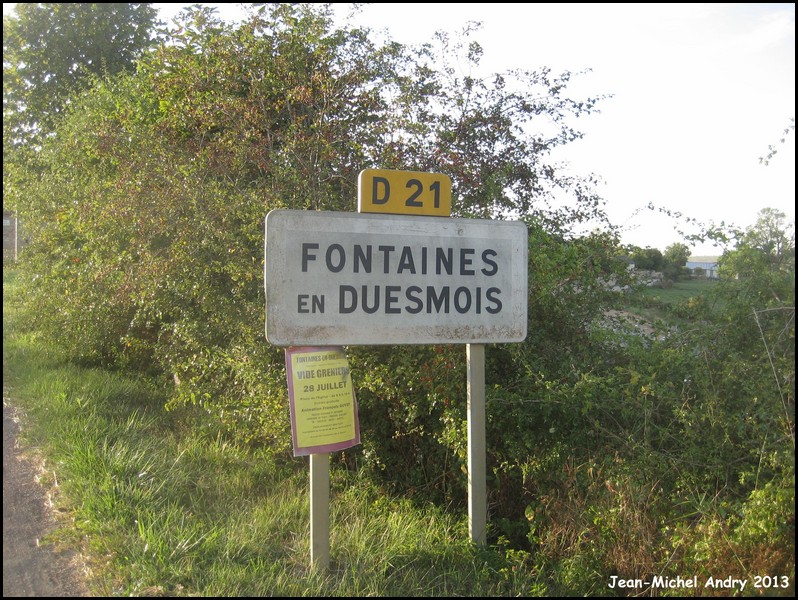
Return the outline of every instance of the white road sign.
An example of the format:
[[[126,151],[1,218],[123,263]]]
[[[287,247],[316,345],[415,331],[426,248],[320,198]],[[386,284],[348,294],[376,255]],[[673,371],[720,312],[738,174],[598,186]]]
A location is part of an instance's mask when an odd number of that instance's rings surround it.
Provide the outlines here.
[[[319,345],[352,345],[521,342],[527,334],[527,228],[522,222],[414,216],[285,210],[273,210],[266,216],[265,269],[266,309],[266,338],[276,346]]]

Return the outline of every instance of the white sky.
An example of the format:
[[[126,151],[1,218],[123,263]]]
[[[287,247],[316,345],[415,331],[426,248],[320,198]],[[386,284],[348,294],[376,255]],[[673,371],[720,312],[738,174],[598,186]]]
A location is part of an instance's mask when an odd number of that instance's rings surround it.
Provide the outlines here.
[[[587,134],[585,139],[566,146],[557,158],[568,161],[575,174],[597,173],[604,181],[598,192],[607,200],[607,211],[613,223],[624,226],[623,242],[663,250],[670,244],[682,241],[673,226],[681,224],[663,215],[642,209],[650,202],[704,223],[731,223],[744,227],[753,224],[761,207],[779,208],[794,223],[795,208],[795,131],[782,143],[783,131],[795,115],[795,7],[794,3],[724,4],[495,4],[481,3],[437,4],[365,4],[352,24],[365,25],[402,43],[430,42],[436,29],[456,33],[470,19],[484,23],[475,38],[484,48],[482,63],[488,73],[509,69],[550,67],[554,72],[592,68],[592,72],[571,81],[570,97],[606,94],[615,96],[601,103],[601,112],[572,123]],[[243,14],[240,4],[206,3],[218,7],[220,16],[234,20]],[[168,20],[186,3],[154,4]],[[694,255],[720,254],[722,249],[709,244],[692,246]],[[758,162],[772,144],[779,152],[766,167]]]

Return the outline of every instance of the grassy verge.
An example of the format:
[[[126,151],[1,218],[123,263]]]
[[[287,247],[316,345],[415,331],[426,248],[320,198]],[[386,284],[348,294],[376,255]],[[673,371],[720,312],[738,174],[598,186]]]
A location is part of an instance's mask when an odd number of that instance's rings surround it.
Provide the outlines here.
[[[306,459],[279,462],[265,449],[246,448],[224,439],[200,421],[163,410],[163,393],[150,382],[67,364],[32,331],[20,326],[22,312],[13,271],[4,268],[3,351],[4,377],[13,405],[21,409],[23,442],[42,454],[46,471],[45,483],[54,487],[62,524],[47,542],[75,546],[86,558],[92,591],[98,595],[311,596],[526,596],[538,589],[533,573],[520,565],[528,558],[494,548],[476,549],[468,540],[466,516],[385,496],[364,476],[333,470],[331,497],[331,569],[318,573],[309,568],[308,469]]]

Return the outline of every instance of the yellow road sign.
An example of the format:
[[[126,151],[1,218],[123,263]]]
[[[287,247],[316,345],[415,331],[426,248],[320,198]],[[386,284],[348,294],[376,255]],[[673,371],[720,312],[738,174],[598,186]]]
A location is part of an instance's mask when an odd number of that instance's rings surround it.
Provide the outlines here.
[[[374,169],[367,169],[360,172],[358,180],[358,213],[384,213],[410,215],[439,216],[451,217],[451,179],[444,174],[409,171]]]

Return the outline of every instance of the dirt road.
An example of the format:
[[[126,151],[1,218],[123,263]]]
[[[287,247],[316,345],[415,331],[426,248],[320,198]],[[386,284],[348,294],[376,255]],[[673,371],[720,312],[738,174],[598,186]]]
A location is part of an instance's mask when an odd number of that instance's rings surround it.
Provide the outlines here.
[[[3,423],[3,597],[40,597],[89,596],[88,591],[69,555],[57,552],[47,544],[39,546],[38,541],[56,525],[47,507],[45,492],[35,479],[36,471],[33,464],[21,457],[16,442],[18,426],[14,418],[14,409],[7,405],[6,390],[4,390]]]

